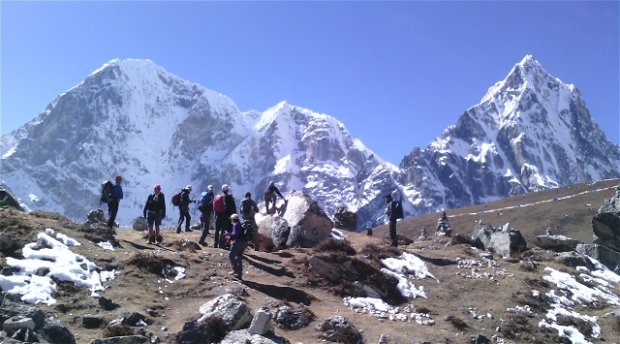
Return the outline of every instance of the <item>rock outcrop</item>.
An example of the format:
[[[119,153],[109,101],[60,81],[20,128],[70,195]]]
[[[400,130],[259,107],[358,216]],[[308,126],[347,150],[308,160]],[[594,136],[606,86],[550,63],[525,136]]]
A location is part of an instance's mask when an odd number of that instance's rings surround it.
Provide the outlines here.
[[[333,223],[319,206],[319,204],[301,191],[291,193],[287,198],[288,204],[283,216],[288,223],[291,229],[287,242],[287,246],[292,247],[313,247],[322,241],[330,237]]]

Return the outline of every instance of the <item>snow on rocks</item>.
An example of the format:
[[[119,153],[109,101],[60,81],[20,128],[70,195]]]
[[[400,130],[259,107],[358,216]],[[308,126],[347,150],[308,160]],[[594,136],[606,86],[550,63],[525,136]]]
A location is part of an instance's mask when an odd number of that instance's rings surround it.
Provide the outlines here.
[[[427,298],[426,289],[422,286],[417,287],[409,280],[412,278],[423,279],[429,277],[435,279],[439,284],[439,280],[432,275],[423,261],[419,258],[412,254],[405,252],[399,257],[395,258],[391,257],[380,261],[387,267],[380,270],[386,274],[395,277],[399,281],[397,287],[405,298],[413,299],[419,297]],[[367,297],[344,297],[344,304],[359,313],[368,314],[380,319],[388,319],[394,321],[414,321],[419,324],[424,325],[434,325],[434,321],[427,313],[416,313],[413,305],[409,305],[403,308],[391,306],[379,298]]]
[[[114,278],[116,274],[115,270],[109,271],[102,271],[93,263],[82,256],[72,252],[68,247],[81,245],[78,241],[60,233],[56,233],[53,229],[47,228],[45,232],[39,232],[37,242],[26,244],[21,251],[25,259],[6,258],[6,265],[12,267],[16,272],[8,276],[0,275],[0,286],[6,293],[21,295],[21,300],[30,303],[45,303],[50,306],[56,302],[52,295],[56,292],[56,284],[52,279],[73,282],[76,287],[90,288],[92,296],[99,296],[96,292],[104,290],[103,283]]]
[[[550,274],[542,278],[555,285],[558,289],[551,290],[545,294],[552,300],[551,307],[546,314],[546,318],[539,322],[539,327],[548,328],[557,330],[560,337],[568,339],[573,343],[591,343],[586,337],[597,338],[601,337],[601,329],[598,324],[598,317],[581,314],[573,308],[579,306],[580,308],[597,307],[604,302],[610,305],[620,306],[620,297],[615,293],[613,284],[620,284],[620,278],[596,260],[592,260],[596,269],[590,270],[584,267],[577,267],[578,276],[556,270],[550,267],[544,269]],[[588,324],[591,329],[591,333],[583,333],[573,326],[566,326],[561,324],[560,318],[571,318],[577,321]]]

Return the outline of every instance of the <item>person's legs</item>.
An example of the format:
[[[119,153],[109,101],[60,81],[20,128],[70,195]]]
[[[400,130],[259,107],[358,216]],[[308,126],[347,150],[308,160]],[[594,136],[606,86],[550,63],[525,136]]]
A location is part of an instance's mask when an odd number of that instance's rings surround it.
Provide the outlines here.
[[[190,227],[191,217],[190,212],[188,207],[185,212],[185,230],[186,232],[190,232],[191,231]]]
[[[214,243],[214,247],[216,248],[220,246],[220,241],[221,243],[220,237],[224,235],[223,230],[224,232],[222,221],[222,216],[220,215],[216,215],[215,218],[215,224]]]
[[[156,212],[156,217],[154,222],[155,228],[155,239],[154,239],[156,243],[159,243],[163,241],[163,238],[161,238],[160,233],[161,218],[161,214],[159,211],[157,214]]]
[[[179,233],[181,232],[181,227],[183,222],[185,218],[183,209],[179,208],[180,214],[179,213],[179,218],[177,227],[176,232]]]
[[[148,243],[152,243],[152,242],[154,239],[153,227],[154,221],[153,213],[149,211],[147,214],[148,235]]]
[[[390,220],[389,223],[389,230],[391,241],[391,245],[395,247],[397,246],[397,242],[396,225],[396,220]]]
[[[119,204],[118,202],[113,201],[108,203],[109,218],[108,223],[107,222],[108,227],[112,227],[114,225],[118,210]]]
[[[206,246],[206,242],[203,240],[205,240],[208,233],[208,219],[204,218],[208,215],[206,215],[203,213],[202,212],[201,221],[201,235],[198,243],[202,245]]]

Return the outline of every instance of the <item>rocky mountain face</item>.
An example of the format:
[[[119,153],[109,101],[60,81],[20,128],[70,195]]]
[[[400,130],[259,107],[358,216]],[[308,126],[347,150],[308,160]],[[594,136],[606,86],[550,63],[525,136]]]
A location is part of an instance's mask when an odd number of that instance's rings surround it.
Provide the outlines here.
[[[52,102],[37,118],[18,130],[2,138],[2,179],[27,208],[53,210],[81,220],[90,209],[98,206],[101,181],[122,174],[125,194],[118,217],[120,223],[129,224],[131,219],[141,214],[144,203],[154,184],[159,183],[169,198],[188,183],[197,191],[206,190],[207,185],[212,184],[217,192],[222,184],[230,184],[239,202],[246,191],[251,191],[256,199],[262,197],[262,192],[270,180],[276,181],[284,194],[296,190],[303,190],[320,204],[329,215],[344,203],[371,224],[382,212],[384,203],[381,196],[398,188],[395,167],[387,164],[349,134],[343,124],[332,117],[288,104],[284,102],[262,113],[257,111],[241,112],[231,99],[201,86],[181,79],[148,60],[113,60]],[[175,216],[170,209],[168,219]]]
[[[351,136],[343,124],[333,117],[282,102],[263,112],[253,111],[241,112],[230,98],[173,75],[149,60],[112,60],[52,102],[38,117],[21,128],[1,138],[2,180],[27,208],[55,211],[80,220],[89,210],[98,207],[101,181],[123,175],[125,195],[117,220],[124,225],[142,213],[143,205],[154,184],[161,184],[168,199],[187,184],[193,185],[195,197],[211,183],[218,192],[222,183],[231,185],[238,202],[248,190],[259,200],[267,183],[273,179],[285,195],[300,189],[314,199],[331,218],[342,205],[358,215],[357,228],[362,229],[381,223],[385,194],[398,193],[403,196],[406,214],[414,214],[481,203],[511,195],[586,181],[620,177],[620,152],[618,146],[610,143],[592,119],[578,90],[549,75],[531,56],[526,56],[502,81],[491,87],[480,103],[466,111],[455,125],[448,128],[424,149],[416,148],[395,168]],[[168,209],[168,221],[177,215]]]
[[[598,126],[592,119],[583,99],[575,86],[565,84],[545,71],[538,61],[528,55],[510,71],[506,79],[490,88],[479,104],[468,109],[459,119],[456,125],[450,126],[424,149],[416,148],[400,162],[401,182],[405,186],[407,196],[416,206],[417,211],[423,212],[440,208],[452,208],[482,203],[508,196],[587,181],[616,178],[620,175],[620,152],[618,146],[609,142]]]

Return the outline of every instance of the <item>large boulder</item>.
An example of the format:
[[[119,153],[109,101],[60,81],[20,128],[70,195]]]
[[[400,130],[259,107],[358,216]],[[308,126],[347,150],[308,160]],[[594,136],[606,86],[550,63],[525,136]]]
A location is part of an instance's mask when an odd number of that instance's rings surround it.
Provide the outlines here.
[[[16,198],[6,189],[2,186],[0,186],[0,207],[11,207],[21,211],[25,211],[24,210],[20,205]]]
[[[290,228],[288,222],[283,218],[278,215],[269,215],[261,218],[257,218],[258,229],[259,227],[258,233],[262,235],[272,239],[273,243],[276,248],[281,248],[286,246],[290,232]]]
[[[596,244],[579,244],[576,248],[577,252],[590,257],[594,258],[614,272],[620,275],[620,252],[611,249],[605,246],[600,245]]]
[[[349,211],[346,206],[342,206],[338,208],[334,214],[334,227],[338,229],[342,229],[351,231],[355,231],[357,227],[357,215],[353,212]]]
[[[598,209],[598,214],[593,217],[592,222],[594,234],[594,238],[593,243],[605,246],[614,250],[620,252],[620,187],[616,187],[616,194],[611,198],[605,201],[603,205]]]
[[[571,238],[561,235],[549,235],[545,234],[536,236],[535,241],[536,246],[545,249],[556,252],[567,252],[575,250],[578,244],[583,244],[583,242],[576,239]]]
[[[487,251],[491,249],[501,255],[502,257],[507,258],[515,254],[521,253],[527,249],[527,244],[520,231],[510,228],[508,223],[501,227],[495,228],[491,226],[480,224],[476,225],[474,236],[471,238],[476,242],[482,244]]]
[[[313,247],[322,241],[330,237],[333,223],[315,201],[301,191],[291,193],[287,198],[287,208],[283,216],[291,228],[287,242],[287,246],[292,247]]]
[[[289,343],[289,341],[280,337],[276,337],[277,341],[271,339],[257,334],[252,334],[247,330],[241,329],[243,330],[238,330],[229,332],[223,340],[218,343],[223,344],[237,344],[241,343],[246,344],[278,344]]]
[[[201,306],[199,312],[204,315],[197,322],[206,322],[209,318],[216,317],[221,318],[230,330],[237,330],[249,326],[252,320],[249,308],[246,303],[236,296],[229,294],[225,294],[212,299]]]

